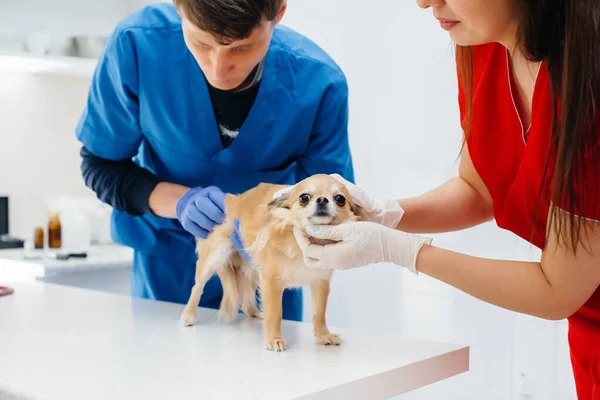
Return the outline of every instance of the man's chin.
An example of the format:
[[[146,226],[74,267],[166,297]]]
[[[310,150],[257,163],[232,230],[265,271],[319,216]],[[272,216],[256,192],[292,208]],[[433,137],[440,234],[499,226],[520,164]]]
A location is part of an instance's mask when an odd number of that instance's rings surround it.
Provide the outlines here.
[[[210,85],[217,89],[226,91],[235,89],[239,87],[243,82],[244,81],[238,80],[217,81],[208,79],[208,81]]]

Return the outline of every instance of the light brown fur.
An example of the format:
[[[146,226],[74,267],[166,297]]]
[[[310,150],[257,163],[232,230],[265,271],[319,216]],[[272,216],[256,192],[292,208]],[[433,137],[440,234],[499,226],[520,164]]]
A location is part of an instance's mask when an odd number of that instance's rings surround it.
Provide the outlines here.
[[[250,317],[260,317],[261,313],[255,303],[255,292],[259,286],[264,312],[265,348],[279,352],[287,348],[281,333],[282,309],[282,297],[284,289],[309,285],[311,289],[313,309],[313,328],[317,343],[339,345],[342,341],[327,328],[325,317],[332,270],[313,269],[306,266],[293,233],[294,225],[304,230],[309,224],[337,224],[359,220],[360,209],[351,203],[350,195],[344,185],[328,175],[315,175],[297,184],[289,195],[273,201],[273,194],[285,186],[264,183],[238,196],[228,195],[226,199],[226,220],[213,231],[206,240],[197,240],[198,260],[196,266],[196,282],[181,318],[182,324],[187,327],[196,323],[196,312],[204,286],[209,278],[216,272],[220,277],[224,293],[220,308],[221,315],[228,320],[233,318],[241,305],[242,311]],[[230,238],[235,218],[240,221],[242,238],[253,261],[258,267],[250,266],[234,248]],[[315,216],[317,198],[328,199],[329,217]],[[311,199],[308,205],[300,205],[300,195],[310,193]],[[334,201],[337,194],[345,198],[346,204],[341,206]]]

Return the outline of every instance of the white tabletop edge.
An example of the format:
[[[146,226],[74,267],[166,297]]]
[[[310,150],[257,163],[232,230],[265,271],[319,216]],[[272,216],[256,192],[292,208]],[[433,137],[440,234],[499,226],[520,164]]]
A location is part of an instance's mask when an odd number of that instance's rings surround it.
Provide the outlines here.
[[[469,357],[470,351],[469,347],[463,347],[439,357],[426,359],[410,366],[405,366],[395,370],[385,372],[355,381],[297,398],[297,400],[330,400],[334,391],[336,398],[347,400],[378,399],[385,399],[403,394],[461,374],[469,371]],[[399,376],[405,374],[408,367],[414,370],[409,373],[415,377],[400,387],[392,387],[391,383],[398,382]],[[435,376],[430,374],[433,367],[437,370]],[[414,371],[415,365],[421,374]]]

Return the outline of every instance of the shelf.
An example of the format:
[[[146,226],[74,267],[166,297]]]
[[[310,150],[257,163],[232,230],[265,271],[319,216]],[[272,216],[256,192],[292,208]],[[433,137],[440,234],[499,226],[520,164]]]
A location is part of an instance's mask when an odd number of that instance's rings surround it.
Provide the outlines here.
[[[0,50],[0,71],[22,72],[36,74],[54,74],[70,76],[92,77],[98,60],[78,57],[48,55],[40,56],[29,53],[16,51],[6,51]]]

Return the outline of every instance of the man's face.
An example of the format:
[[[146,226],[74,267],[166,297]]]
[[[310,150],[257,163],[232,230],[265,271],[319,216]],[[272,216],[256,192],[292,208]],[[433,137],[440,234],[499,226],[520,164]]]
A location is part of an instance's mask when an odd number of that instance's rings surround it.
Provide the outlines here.
[[[268,50],[274,28],[281,18],[270,21],[264,18],[260,25],[246,39],[234,41],[225,45],[220,43],[209,33],[200,29],[190,22],[182,12],[182,26],[185,43],[195,58],[210,84],[216,88],[223,90],[235,89],[243,83],[254,69],[266,55]]]

